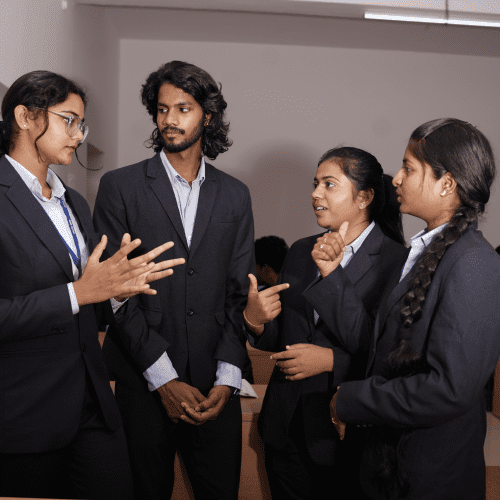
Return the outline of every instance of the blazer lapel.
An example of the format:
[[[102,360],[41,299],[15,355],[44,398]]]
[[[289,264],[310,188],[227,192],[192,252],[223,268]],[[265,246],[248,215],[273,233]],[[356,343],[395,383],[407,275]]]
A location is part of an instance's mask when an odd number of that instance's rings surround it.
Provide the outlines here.
[[[161,160],[159,153],[149,160],[147,170],[147,176],[153,179],[149,185],[162,205],[187,252],[189,252],[189,248],[187,242],[183,225],[180,216],[179,210],[173,189],[170,180]]]
[[[310,244],[308,248],[308,255],[304,257],[304,270],[303,277],[304,275],[303,291],[305,291],[309,286],[317,277],[318,273],[318,269],[311,255],[313,249],[317,239],[320,235],[319,234],[312,237]],[[305,305],[310,328],[312,334],[316,326],[314,322],[314,309],[307,300],[304,300]],[[320,317],[318,321],[322,321]]]
[[[6,195],[26,221],[33,231],[53,255],[64,271],[71,282],[74,280],[70,258],[69,254],[60,236],[49,217],[45,212],[26,185],[17,173],[8,160],[4,157],[0,159],[0,183],[11,187],[6,191]]]
[[[192,237],[190,251],[189,249],[190,255],[194,254],[204,235],[209,224],[216,196],[217,188],[217,180],[214,169],[211,165],[205,163],[205,179],[200,189],[199,197],[196,216]]]
[[[401,273],[395,273],[388,285],[386,294],[385,295],[381,302],[381,306],[378,311],[374,327],[374,332],[373,347],[375,347],[377,343],[386,321],[389,314],[393,308],[410,288],[413,275],[413,268],[405,277],[402,281],[398,282]],[[371,370],[375,357],[375,349],[370,350],[370,358],[367,367],[367,373]]]
[[[65,198],[73,213],[78,223],[80,229],[82,233],[90,256],[98,242],[97,237],[93,227],[91,217],[85,215],[89,209],[86,203],[78,196],[74,196],[69,188],[63,183],[66,190],[65,193]]]

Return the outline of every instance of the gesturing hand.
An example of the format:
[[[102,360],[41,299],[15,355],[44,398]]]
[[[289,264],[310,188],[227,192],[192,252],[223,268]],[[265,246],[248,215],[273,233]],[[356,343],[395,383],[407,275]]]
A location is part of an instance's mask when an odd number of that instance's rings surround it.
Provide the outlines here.
[[[346,424],[340,421],[336,411],[336,401],[339,389],[339,386],[336,392],[333,397],[330,403],[330,414],[332,419],[332,423],[334,424],[337,431],[341,440],[344,439]]]
[[[269,359],[278,360],[276,364],[282,372],[286,374],[286,379],[292,381],[300,380],[306,378],[325,372],[333,371],[334,363],[334,357],[333,350],[315,345],[309,344],[295,344],[290,346],[286,346],[286,350],[272,355]]]
[[[332,271],[336,269],[342,260],[345,247],[344,239],[347,232],[349,223],[346,220],[340,227],[338,231],[325,234],[319,237],[311,253],[312,257],[318,268],[322,277],[324,278],[329,275]]]
[[[182,404],[188,404],[193,407],[204,401],[206,399],[199,390],[183,382],[172,380],[171,381],[158,388],[157,390],[161,398],[162,403],[172,421],[177,423],[179,418],[184,415]],[[190,423],[196,424],[196,421],[190,421]]]
[[[257,286],[257,280],[254,275],[249,274],[250,282],[247,304],[244,314],[249,327],[258,334],[262,334],[263,328],[254,328],[258,326],[273,320],[281,312],[281,303],[279,299],[279,292],[290,287],[288,283],[274,286],[259,292]]]
[[[92,303],[102,302],[113,297],[127,296],[129,294],[145,293],[149,288],[149,284],[126,284],[131,280],[143,274],[147,274],[152,271],[155,266],[151,261],[167,249],[169,243],[164,244],[149,252],[133,259],[127,261],[126,256],[140,245],[141,240],[137,239],[125,245],[112,256],[103,262],[98,262],[107,244],[107,238],[105,234],[90,256],[82,276],[73,285],[79,306]],[[156,290],[151,290],[151,294],[155,294]]]
[[[208,420],[215,420],[220,413],[231,396],[231,391],[230,387],[223,385],[217,385],[211,389],[206,399],[195,407],[194,409],[185,403],[181,403],[182,407],[188,416],[182,415],[181,419],[189,423],[200,425],[204,423]]]
[[[155,264],[153,268],[147,273],[142,274],[130,280],[123,285],[127,286],[144,285],[171,275],[174,271],[169,268],[185,263],[185,258],[177,258],[164,261]],[[131,240],[130,234],[126,233],[123,236],[120,248],[124,248]],[[125,294],[114,298],[121,303],[126,298],[134,295],[138,292]],[[149,288],[140,293],[152,295],[157,294],[154,289]],[[163,244],[166,245],[165,250],[171,249],[174,245],[173,241]],[[126,255],[122,260],[122,262],[128,260]]]

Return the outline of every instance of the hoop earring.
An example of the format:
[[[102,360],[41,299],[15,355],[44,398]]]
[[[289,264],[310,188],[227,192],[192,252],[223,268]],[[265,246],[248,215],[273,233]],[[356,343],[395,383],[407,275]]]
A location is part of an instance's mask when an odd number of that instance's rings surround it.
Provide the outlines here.
[[[440,192],[441,196],[447,195],[446,194],[446,190],[444,190],[441,194]]]

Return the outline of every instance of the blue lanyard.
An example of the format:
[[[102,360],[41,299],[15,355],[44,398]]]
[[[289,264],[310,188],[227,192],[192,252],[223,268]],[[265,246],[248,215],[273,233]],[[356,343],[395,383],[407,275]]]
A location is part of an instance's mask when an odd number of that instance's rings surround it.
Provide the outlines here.
[[[81,261],[81,254],[75,229],[67,208],[62,198],[60,198],[60,202],[67,219],[73,238],[77,252],[77,256],[73,251],[59,232],[54,223],[54,227],[55,227],[63,242],[68,250],[71,257],[74,263],[78,270],[78,274],[79,278],[82,274]]]

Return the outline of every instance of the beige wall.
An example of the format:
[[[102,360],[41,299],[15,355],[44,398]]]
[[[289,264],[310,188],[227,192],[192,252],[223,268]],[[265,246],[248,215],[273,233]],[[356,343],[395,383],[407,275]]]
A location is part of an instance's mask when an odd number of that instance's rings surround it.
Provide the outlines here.
[[[377,156],[388,173],[397,172],[408,137],[414,127],[427,120],[443,116],[456,116],[479,126],[500,156],[500,102],[497,89],[500,78],[500,30],[489,29],[414,25],[321,17],[155,9],[106,8],[69,3],[64,11],[59,0],[0,0],[0,82],[8,86],[24,72],[40,68],[60,72],[86,85],[91,103],[86,116],[92,131],[89,136],[95,166],[103,166],[103,171],[89,174],[75,162],[69,167],[54,167],[63,180],[86,196],[92,207],[101,173],[153,155],[143,144],[153,127],[139,99],[140,87],[149,73],[170,59],[182,59],[201,66],[223,84],[234,145],[213,163],[243,181],[251,188],[257,236],[273,233],[284,237],[289,244],[299,238],[319,231],[310,206],[311,185],[318,157],[327,149],[341,143],[364,148]],[[482,229],[494,247],[500,243],[498,215],[500,204],[497,180]],[[424,226],[419,220],[405,216],[405,233],[407,238]],[[81,148],[82,161],[87,164],[87,148]]]
[[[136,26],[143,20],[156,38],[162,35],[154,26],[165,26],[163,40],[138,34],[120,41],[119,116],[118,162],[121,167],[153,155],[143,144],[153,126],[139,99],[140,89],[147,75],[161,64],[172,59],[185,60],[206,69],[223,86],[234,145],[214,162],[216,166],[245,182],[251,189],[257,235],[274,234],[284,237],[289,244],[301,237],[319,232],[310,203],[311,186],[318,158],[328,149],[339,144],[361,147],[376,155],[387,173],[394,174],[399,168],[409,135],[417,125],[434,118],[451,116],[470,121],[483,131],[500,155],[500,102],[497,89],[500,78],[500,57],[475,55],[481,37],[498,35],[486,30],[467,30],[442,27],[427,29],[408,27],[409,44],[400,31],[391,42],[391,34],[384,31],[387,23],[371,24],[363,40],[363,21],[242,14],[201,14],[156,10],[152,21],[151,11],[133,11]],[[481,228],[494,246],[500,244],[499,224],[500,198],[496,188]],[[405,216],[405,234],[407,239],[424,226],[421,220]],[[116,17],[123,37],[127,21],[123,9]],[[455,50],[449,46],[449,37],[461,40],[464,50]],[[278,43],[280,30],[288,41],[294,28],[297,42]],[[222,35],[206,34],[207,25]],[[438,53],[441,41],[445,52]]]

